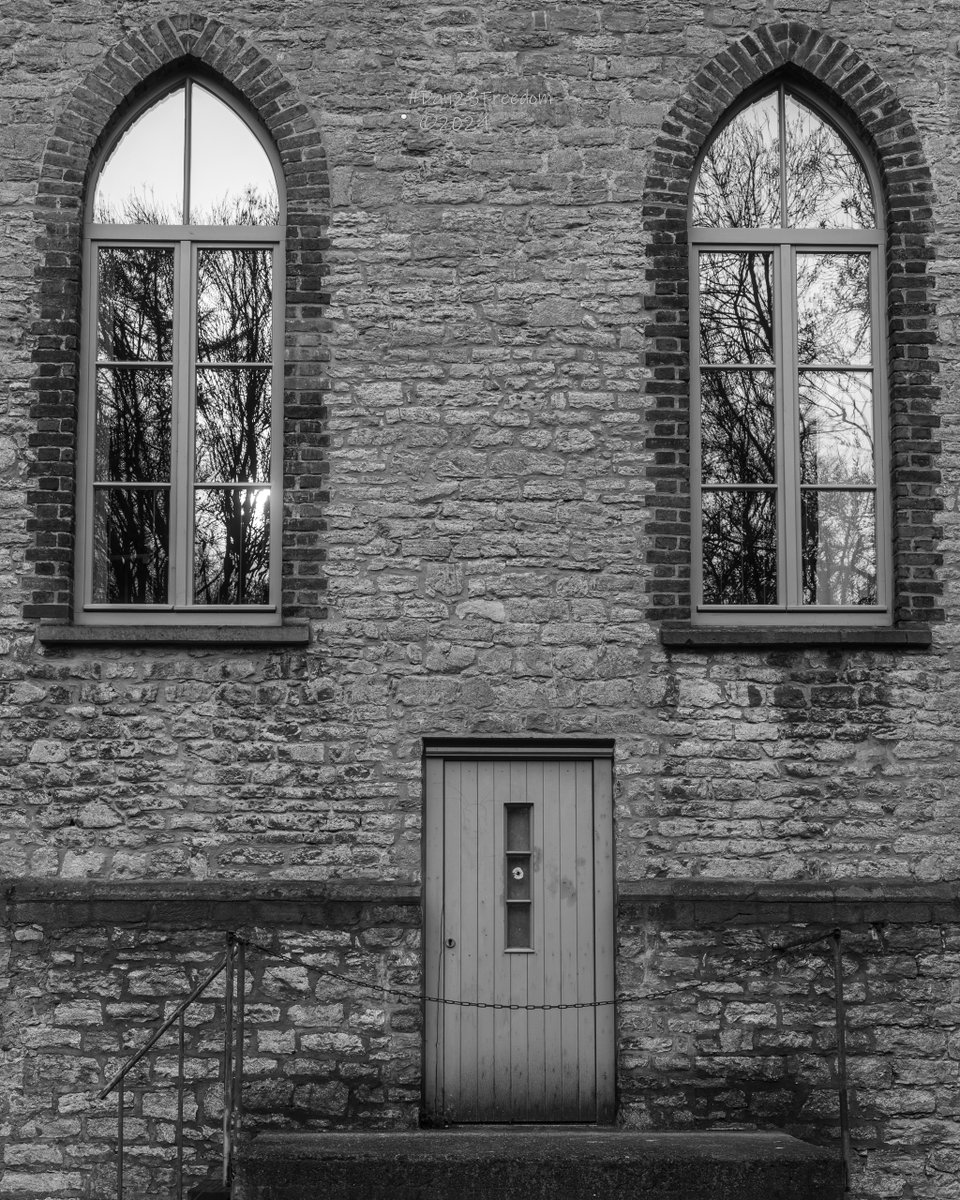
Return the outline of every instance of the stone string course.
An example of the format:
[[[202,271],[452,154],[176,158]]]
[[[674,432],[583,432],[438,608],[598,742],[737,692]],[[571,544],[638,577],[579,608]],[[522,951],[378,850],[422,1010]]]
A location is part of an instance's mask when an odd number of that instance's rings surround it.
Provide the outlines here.
[[[318,5],[238,0],[228,14],[152,1],[6,0],[0,15],[0,872],[14,880],[272,886],[333,880],[419,881],[423,736],[613,737],[619,880],[911,881],[922,889],[960,878],[957,601],[960,290],[960,10],[947,0],[825,0],[564,4],[543,10],[515,3]],[[818,69],[894,174],[891,131],[904,135],[891,275],[898,530],[899,620],[933,628],[933,648],[762,647],[697,652],[664,648],[649,610],[682,620],[686,582],[684,420],[687,387],[681,244],[650,210],[672,137],[684,163],[726,104],[778,57],[829,46]],[[291,199],[285,346],[285,616],[310,621],[307,647],[41,647],[37,621],[70,615],[81,217],[90,158],[128,101],[187,54],[234,85],[279,141]],[[622,988],[673,987],[675,996],[620,1008],[620,1119],[636,1126],[778,1125],[835,1145],[830,965],[820,950],[769,963],[766,948],[819,927],[818,911],[769,914],[745,896],[739,920],[622,903],[618,963]],[[221,931],[185,915],[177,926],[10,918],[0,1005],[0,1193],[14,1200],[89,1200],[109,1194],[112,1119],[92,1101],[108,1070],[218,950]],[[854,1200],[938,1200],[960,1189],[956,913],[931,908],[889,918],[885,942],[855,913],[846,945],[858,1163]],[[262,1121],[409,1126],[419,1106],[420,1032],[410,1007],[324,993],[318,977],[261,967],[264,1043],[252,1055]],[[365,971],[416,977],[419,931],[411,907],[271,924],[269,935]],[[132,1132],[152,1195],[169,1188],[169,1098],[161,1065],[150,1066]],[[190,1145],[216,1116],[211,1015],[190,1051],[198,1076]]]

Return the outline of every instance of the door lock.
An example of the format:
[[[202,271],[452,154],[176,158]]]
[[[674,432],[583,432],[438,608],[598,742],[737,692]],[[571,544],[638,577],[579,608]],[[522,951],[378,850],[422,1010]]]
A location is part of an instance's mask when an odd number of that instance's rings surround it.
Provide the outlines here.
[[[456,940],[452,937],[448,937],[446,940],[446,947],[450,949],[454,948],[456,945]]]

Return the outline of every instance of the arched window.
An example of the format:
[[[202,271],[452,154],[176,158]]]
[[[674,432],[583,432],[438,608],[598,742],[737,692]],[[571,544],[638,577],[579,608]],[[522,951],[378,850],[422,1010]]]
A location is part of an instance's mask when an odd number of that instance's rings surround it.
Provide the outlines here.
[[[694,620],[703,623],[803,624],[811,621],[876,625],[890,622],[889,501],[884,482],[887,478],[882,210],[879,189],[868,160],[854,148],[853,134],[807,93],[782,83],[736,109],[716,130],[698,161],[690,204],[692,385],[693,567]]]
[[[283,195],[277,154],[265,132],[216,85],[185,76],[144,100],[105,149],[94,173],[85,225],[76,621],[81,622],[279,623],[281,479],[281,308],[283,293]]]

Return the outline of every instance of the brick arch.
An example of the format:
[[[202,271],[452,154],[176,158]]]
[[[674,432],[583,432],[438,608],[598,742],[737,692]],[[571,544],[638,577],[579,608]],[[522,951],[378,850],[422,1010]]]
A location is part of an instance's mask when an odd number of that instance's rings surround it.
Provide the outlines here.
[[[115,46],[69,97],[43,154],[36,203],[38,265],[33,356],[30,517],[24,586],[26,619],[69,620],[72,610],[75,498],[74,450],[77,436],[83,215],[87,186],[99,148],[126,116],[132,103],[174,72],[193,69],[222,81],[262,122],[277,146],[285,179],[287,232],[286,254],[283,578],[284,615],[309,614],[321,600],[316,564],[325,495],[317,486],[327,464],[318,460],[317,448],[324,445],[323,372],[324,352],[299,346],[296,331],[309,321],[314,331],[324,329],[321,253],[328,247],[329,187],[324,150],[315,121],[291,84],[258,48],[214,18],[186,15],[166,18],[137,31]]]
[[[689,293],[687,245],[688,193],[698,155],[720,119],[745,92],[784,76],[802,80],[853,125],[879,170],[885,201],[894,605],[894,624],[905,629],[941,620],[937,513],[940,509],[936,403],[938,399],[932,234],[934,193],[919,133],[894,92],[854,50],[828,35],[795,21],[762,26],[729,44],[700,70],[665,118],[653,150],[644,193],[643,221],[648,251],[647,397],[649,429],[647,440],[652,514],[647,527],[649,617],[666,622],[685,623],[691,616],[690,570],[691,528],[689,441]]]

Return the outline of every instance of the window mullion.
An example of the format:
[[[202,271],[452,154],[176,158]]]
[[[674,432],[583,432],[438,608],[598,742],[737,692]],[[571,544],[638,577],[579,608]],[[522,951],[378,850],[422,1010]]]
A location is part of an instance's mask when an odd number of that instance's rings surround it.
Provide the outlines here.
[[[176,385],[173,409],[173,440],[174,454],[171,470],[172,475],[171,524],[173,543],[170,559],[174,576],[172,589],[175,606],[182,607],[189,603],[191,526],[191,501],[193,467],[192,438],[192,386],[194,281],[193,247],[189,241],[181,240],[178,255],[176,334],[174,353],[174,366]]]
[[[192,134],[192,80],[187,79],[185,85],[184,110],[184,135],[183,142],[184,150],[183,173],[183,223],[188,226],[191,222],[191,176],[190,167],[192,156],[191,138]]]
[[[780,187],[780,203],[781,207],[780,224],[782,229],[788,228],[787,140],[786,115],[786,100],[784,84],[778,87],[778,120],[780,175],[779,183]]]
[[[872,419],[873,423],[874,455],[875,530],[877,563],[877,602],[884,606],[890,606],[893,594],[892,584],[891,542],[892,522],[892,481],[890,477],[889,420],[889,404],[887,394],[885,360],[885,319],[882,252],[879,244],[870,251],[870,299]]]
[[[777,292],[780,303],[780,319],[778,329],[780,339],[778,403],[778,421],[780,429],[781,466],[779,474],[780,492],[780,507],[783,523],[779,541],[783,574],[781,601],[788,608],[798,607],[802,591],[799,419],[797,343],[796,258],[794,247],[784,242],[780,248],[780,285]]]
[[[272,329],[271,400],[270,523],[269,602],[279,608],[281,600],[282,572],[282,542],[281,533],[282,525],[284,453],[283,420],[283,368],[284,354],[282,323],[277,320],[277,304],[285,294],[285,264],[282,245],[278,244],[272,248],[272,298],[271,313]]]

